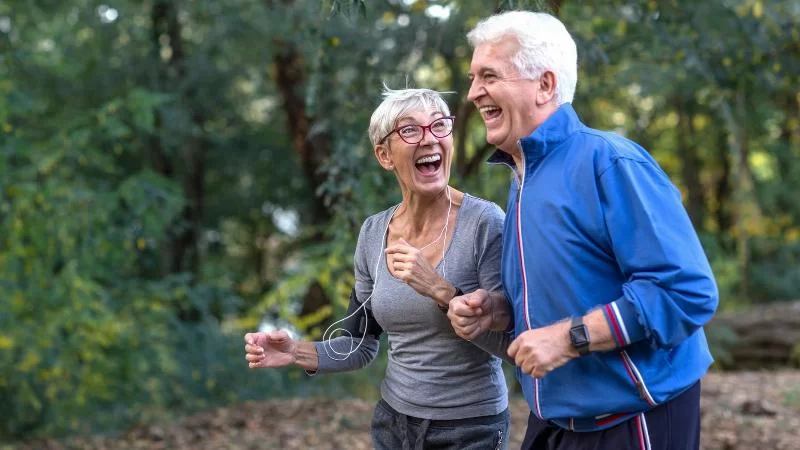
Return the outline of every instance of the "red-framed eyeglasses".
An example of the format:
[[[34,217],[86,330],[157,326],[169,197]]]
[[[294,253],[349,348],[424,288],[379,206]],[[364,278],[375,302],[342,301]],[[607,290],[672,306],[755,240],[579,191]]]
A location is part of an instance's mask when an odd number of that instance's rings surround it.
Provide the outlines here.
[[[403,141],[409,144],[416,144],[422,141],[426,130],[427,130],[434,136],[438,138],[442,138],[446,137],[452,133],[455,116],[439,117],[428,125],[420,125],[414,124],[404,125],[396,128],[391,131],[378,142],[381,144],[394,133],[397,133]]]

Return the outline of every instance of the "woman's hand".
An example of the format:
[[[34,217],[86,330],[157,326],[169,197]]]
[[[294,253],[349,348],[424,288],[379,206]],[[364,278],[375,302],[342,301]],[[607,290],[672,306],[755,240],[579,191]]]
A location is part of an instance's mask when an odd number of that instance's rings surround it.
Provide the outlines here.
[[[441,277],[431,265],[420,250],[410,245],[407,241],[400,238],[399,242],[386,248],[385,252],[390,258],[389,263],[396,277],[403,281],[420,294],[431,298],[443,305],[447,304],[455,291],[452,285]]]
[[[297,363],[297,358],[295,353],[296,347],[295,342],[285,330],[266,332],[248,333],[244,336],[246,357],[250,368],[272,368],[288,366]]]
[[[483,289],[479,289],[473,292],[453,298],[449,304],[448,317],[455,332],[459,336],[467,340],[471,340],[483,333],[490,330],[500,331],[507,329],[512,322],[510,307],[502,292],[489,292]]]

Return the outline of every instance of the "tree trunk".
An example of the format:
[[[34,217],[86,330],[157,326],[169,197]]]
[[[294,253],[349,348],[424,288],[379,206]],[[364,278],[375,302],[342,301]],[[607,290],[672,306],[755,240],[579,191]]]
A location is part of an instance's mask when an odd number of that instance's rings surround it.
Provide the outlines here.
[[[732,195],[731,182],[731,171],[732,169],[730,159],[731,157],[727,142],[727,133],[722,129],[718,129],[716,135],[716,153],[718,157],[718,161],[721,172],[717,178],[715,192],[717,204],[716,215],[718,234],[723,235],[729,235],[733,223],[733,219],[731,215],[731,199]]]
[[[273,59],[276,70],[276,81],[283,101],[283,105],[287,118],[293,150],[299,157],[305,178],[313,195],[312,199],[313,205],[311,216],[312,224],[321,225],[326,223],[332,218],[332,213],[321,196],[317,194],[318,188],[325,182],[325,175],[319,171],[323,163],[330,155],[330,144],[328,139],[312,139],[310,132],[313,119],[307,113],[302,93],[307,76],[304,58],[292,43],[278,42],[281,50]],[[315,142],[321,145],[314,146]]]
[[[184,140],[182,149],[183,189],[186,205],[181,215],[181,222],[177,227],[173,238],[169,244],[168,258],[166,272],[171,274],[188,271],[196,276],[199,272],[200,259],[199,242],[201,233],[204,204],[205,161],[208,144],[202,136],[187,136]],[[153,4],[152,15],[153,37],[157,55],[160,54],[160,35],[168,36],[172,54],[166,65],[162,67],[159,73],[160,82],[169,86],[179,86],[186,77],[186,57],[177,10],[172,2],[158,1]],[[151,163],[156,171],[170,178],[174,172],[174,162],[167,156],[159,139],[154,137],[151,141]],[[191,87],[186,90],[183,98],[191,113],[192,122],[198,129],[202,130],[205,119],[196,101],[196,90]]]
[[[778,138],[779,146],[774,153],[777,163],[777,170],[781,181],[785,187],[778,194],[775,210],[793,216],[791,223],[781,224],[782,232],[786,232],[788,228],[800,221],[800,212],[795,209],[796,199],[796,192],[794,188],[797,184],[794,174],[799,173],[798,164],[800,153],[797,151],[800,147],[794,144],[800,141],[800,127],[796,126],[797,119],[800,115],[800,104],[793,96],[783,92],[781,95],[774,99],[775,103],[783,111],[784,117],[780,129],[780,134]]]
[[[702,169],[702,163],[697,154],[697,148],[692,144],[695,140],[692,121],[694,116],[692,102],[678,97],[675,104],[679,119],[677,138],[678,144],[678,150],[682,163],[681,179],[686,191],[686,209],[696,229],[704,229],[704,221],[706,200],[699,174]]]
[[[311,224],[319,230],[332,219],[333,213],[322,196],[318,194],[320,186],[325,182],[326,176],[320,170],[323,164],[330,156],[332,147],[329,134],[325,131],[313,132],[315,120],[307,111],[303,93],[307,79],[307,67],[303,56],[293,42],[276,39],[275,43],[278,50],[273,58],[277,84],[283,103],[283,107],[286,114],[293,151],[298,155],[309,189],[312,193],[312,207],[310,217]],[[313,314],[331,303],[320,283],[315,280],[309,287],[304,297],[300,315],[305,316]],[[310,325],[309,329],[312,330],[327,322],[329,318],[324,318]],[[293,0],[283,0],[283,7],[290,8]],[[267,0],[267,7],[272,8],[281,7]],[[321,238],[321,234],[318,230],[313,238],[314,242]],[[312,334],[312,339],[320,336]]]
[[[200,133],[184,135],[181,145],[181,162],[177,164],[168,157],[158,136],[151,139],[151,163],[156,171],[167,177],[174,178],[176,165],[181,167],[183,194],[186,202],[178,222],[174,226],[162,258],[162,271],[167,274],[189,272],[193,274],[196,282],[200,271],[200,240],[204,210],[206,157],[209,145],[202,132],[206,118],[198,100],[196,89],[191,85],[182,93],[179,87],[185,83],[187,76],[186,55],[177,8],[172,2],[156,1],[153,5],[151,16],[156,57],[160,58],[160,36],[167,35],[172,56],[160,65],[159,76],[160,87],[181,92],[184,106],[189,110],[192,124]],[[187,323],[202,320],[203,312],[185,301],[180,307],[179,318]],[[161,120],[157,115],[157,125],[160,126]]]

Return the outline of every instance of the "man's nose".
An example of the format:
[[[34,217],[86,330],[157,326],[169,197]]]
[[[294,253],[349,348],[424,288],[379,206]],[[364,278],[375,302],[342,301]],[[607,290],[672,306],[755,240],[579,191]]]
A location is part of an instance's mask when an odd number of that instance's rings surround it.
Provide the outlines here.
[[[484,92],[483,88],[477,80],[471,80],[470,86],[467,97],[467,101],[473,102],[477,100]]]

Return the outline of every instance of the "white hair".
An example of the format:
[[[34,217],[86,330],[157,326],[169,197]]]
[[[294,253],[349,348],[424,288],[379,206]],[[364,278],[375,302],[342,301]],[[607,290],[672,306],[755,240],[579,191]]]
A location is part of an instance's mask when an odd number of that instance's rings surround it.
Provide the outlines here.
[[[442,95],[450,92],[439,92],[429,89],[405,89],[395,90],[388,88],[384,83],[384,89],[382,93],[383,100],[374,111],[371,117],[368,132],[369,137],[373,147],[377,145],[381,139],[394,129],[399,118],[410,111],[425,110],[433,108],[441,112],[446,116],[451,115],[447,103],[443,100]]]
[[[486,43],[496,43],[508,37],[515,37],[519,44],[519,50],[511,59],[523,78],[534,80],[542,76],[545,71],[550,70],[556,75],[556,88],[555,99],[558,104],[571,103],[574,96],[577,80],[577,51],[575,42],[561,21],[549,14],[529,11],[510,11],[489,17],[481,21],[467,35],[467,39],[473,48]]]

